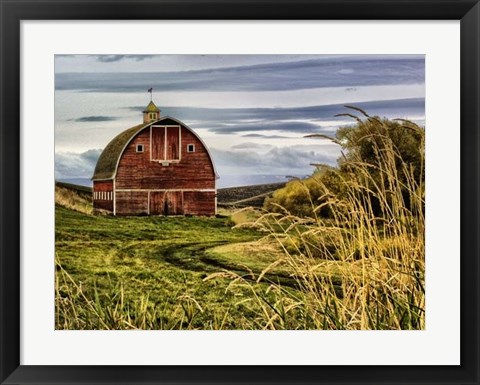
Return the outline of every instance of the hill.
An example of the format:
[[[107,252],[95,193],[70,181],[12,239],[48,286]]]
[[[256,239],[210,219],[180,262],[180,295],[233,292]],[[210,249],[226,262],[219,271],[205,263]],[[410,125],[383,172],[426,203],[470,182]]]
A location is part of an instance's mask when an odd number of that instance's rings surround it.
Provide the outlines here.
[[[55,204],[62,207],[76,211],[86,214],[93,214],[92,198],[92,193],[90,188],[81,186],[58,182],[56,182],[55,191]]]
[[[270,195],[276,190],[284,187],[287,183],[276,183],[255,185],[218,189],[217,192],[217,201],[219,206],[228,207],[238,207],[238,208],[250,206],[257,207],[262,207],[266,197]]]
[[[69,183],[56,181],[55,183],[57,187],[60,187],[76,191],[76,192],[85,194],[86,195],[91,195],[92,191],[92,188],[76,184]]]

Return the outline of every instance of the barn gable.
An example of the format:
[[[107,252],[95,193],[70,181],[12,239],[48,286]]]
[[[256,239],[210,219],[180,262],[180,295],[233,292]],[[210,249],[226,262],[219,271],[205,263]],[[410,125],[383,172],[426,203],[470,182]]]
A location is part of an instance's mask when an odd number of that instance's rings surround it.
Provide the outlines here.
[[[112,179],[115,177],[119,161],[126,147],[133,139],[137,135],[144,129],[152,125],[159,125],[174,126],[179,125],[189,130],[204,146],[208,153],[217,179],[219,177],[216,171],[212,156],[206,145],[203,141],[190,127],[178,120],[167,116],[152,122],[141,124],[130,128],[124,131],[111,140],[102,152],[97,162],[92,180],[105,180]]]

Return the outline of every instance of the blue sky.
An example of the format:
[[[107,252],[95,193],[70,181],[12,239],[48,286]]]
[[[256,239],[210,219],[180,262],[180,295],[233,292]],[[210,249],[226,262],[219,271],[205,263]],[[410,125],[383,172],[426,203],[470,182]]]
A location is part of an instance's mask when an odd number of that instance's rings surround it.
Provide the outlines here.
[[[306,134],[317,133],[333,135],[338,127],[352,122],[334,115],[346,111],[344,105],[349,104],[364,108],[371,114],[393,118],[407,118],[424,125],[425,115],[425,65],[423,56],[414,55],[107,55],[57,55],[55,59],[55,116],[56,178],[90,178],[98,155],[111,138],[123,130],[142,121],[141,111],[149,101],[148,88],[153,87],[155,103],[161,108],[162,114],[176,117],[194,129],[209,146],[221,178],[227,181],[235,175],[309,175],[313,170],[311,163],[323,163],[334,164],[340,152],[337,146],[325,140],[304,138]]]

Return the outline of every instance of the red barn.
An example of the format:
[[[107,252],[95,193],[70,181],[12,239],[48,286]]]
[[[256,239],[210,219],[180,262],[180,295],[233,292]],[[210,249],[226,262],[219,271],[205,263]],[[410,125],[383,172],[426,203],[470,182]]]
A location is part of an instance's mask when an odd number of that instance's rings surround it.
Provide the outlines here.
[[[171,117],[160,117],[160,111],[152,101],[143,112],[143,124],[132,127],[117,135],[104,149],[97,162],[93,177],[93,208],[110,211],[115,215],[216,215],[216,182],[217,176],[212,158],[205,144],[193,130],[183,123]]]

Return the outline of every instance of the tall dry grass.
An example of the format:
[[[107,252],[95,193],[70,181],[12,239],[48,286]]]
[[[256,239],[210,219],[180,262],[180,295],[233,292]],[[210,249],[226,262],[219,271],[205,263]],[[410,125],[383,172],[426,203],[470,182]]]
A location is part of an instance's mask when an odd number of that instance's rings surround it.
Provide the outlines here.
[[[74,190],[65,187],[55,186],[55,203],[59,205],[82,213],[87,214],[93,214],[93,207],[91,199],[87,194],[81,194]]]
[[[338,170],[343,192],[340,196],[334,193],[318,177],[317,182],[323,193],[320,205],[312,198],[313,218],[301,218],[284,210],[280,213],[267,212],[251,225],[268,232],[268,238],[274,239],[283,250],[283,256],[256,278],[256,283],[237,274],[224,272],[233,279],[228,290],[249,289],[253,296],[245,301],[254,301],[261,310],[256,313],[256,323],[266,329],[425,329],[425,291],[424,287],[425,257],[424,177],[416,175],[412,165],[402,159],[401,154],[385,131],[384,122],[368,116],[362,110],[371,128],[367,138],[373,143],[374,161],[366,162],[359,153],[342,160],[342,171]],[[271,281],[265,286],[265,274],[279,264],[287,265],[297,284],[297,290],[291,290]],[[410,122],[402,121],[403,125],[422,136],[421,156],[422,170],[424,162],[424,129]],[[317,214],[324,205],[329,206],[333,218],[323,218]]]

